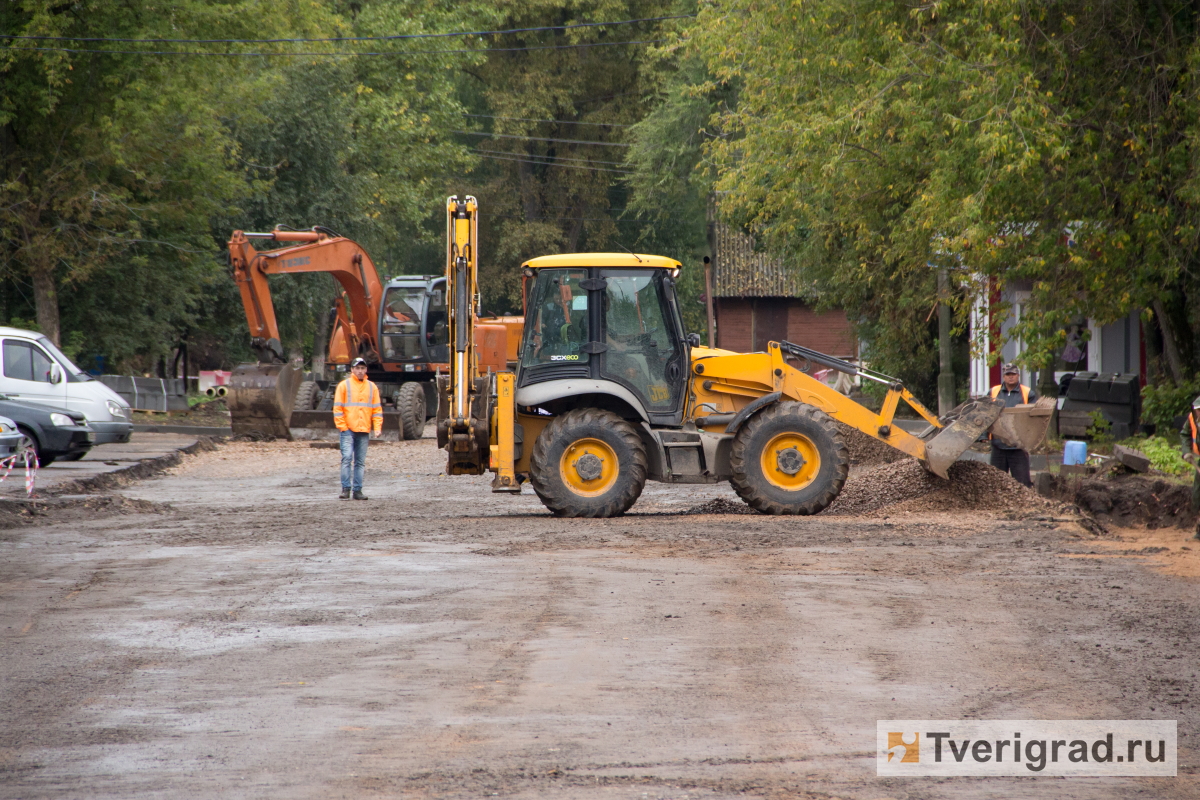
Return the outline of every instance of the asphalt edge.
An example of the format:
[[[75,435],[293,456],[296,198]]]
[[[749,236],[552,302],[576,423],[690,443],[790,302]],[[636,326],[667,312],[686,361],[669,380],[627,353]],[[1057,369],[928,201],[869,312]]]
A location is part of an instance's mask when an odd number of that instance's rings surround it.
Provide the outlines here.
[[[81,494],[111,490],[135,481],[153,477],[182,462],[183,456],[215,450],[223,440],[219,437],[201,436],[193,443],[164,455],[146,459],[122,468],[91,477],[69,481],[44,492],[37,492],[33,500],[57,497],[62,495]]]

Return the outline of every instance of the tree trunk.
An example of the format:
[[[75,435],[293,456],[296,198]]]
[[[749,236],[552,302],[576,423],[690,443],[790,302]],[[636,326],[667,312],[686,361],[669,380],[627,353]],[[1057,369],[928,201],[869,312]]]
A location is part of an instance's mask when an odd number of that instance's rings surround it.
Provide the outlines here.
[[[1161,300],[1155,299],[1152,304],[1156,320],[1162,335],[1163,350],[1172,381],[1177,385],[1182,384],[1186,378],[1185,368],[1181,358],[1177,339],[1172,322]]]
[[[317,324],[314,334],[312,364],[312,372],[317,379],[324,379],[324,375],[330,328],[330,310],[321,310],[317,316]],[[332,308],[332,302],[328,304]]]
[[[56,345],[60,345],[60,321],[58,300],[52,265],[42,268],[35,268],[31,273],[36,310],[37,323],[42,333]]]

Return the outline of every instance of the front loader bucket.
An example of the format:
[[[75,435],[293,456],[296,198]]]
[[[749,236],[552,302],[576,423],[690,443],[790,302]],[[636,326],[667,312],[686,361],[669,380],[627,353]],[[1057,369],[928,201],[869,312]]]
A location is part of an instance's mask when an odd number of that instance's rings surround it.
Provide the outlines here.
[[[229,389],[227,400],[234,435],[269,436],[291,441],[289,422],[303,373],[287,364],[271,364],[250,363],[240,365],[234,370],[228,383]]]
[[[964,403],[952,411],[947,417],[953,421],[926,441],[926,457],[923,463],[926,469],[944,479],[948,479],[948,469],[974,442],[996,422],[1004,408],[1004,402],[1000,400],[981,399]]]
[[[1005,445],[1028,451],[1034,450],[1044,442],[1056,403],[1055,398],[1041,398],[1034,404],[1006,408],[991,428],[992,437]]]

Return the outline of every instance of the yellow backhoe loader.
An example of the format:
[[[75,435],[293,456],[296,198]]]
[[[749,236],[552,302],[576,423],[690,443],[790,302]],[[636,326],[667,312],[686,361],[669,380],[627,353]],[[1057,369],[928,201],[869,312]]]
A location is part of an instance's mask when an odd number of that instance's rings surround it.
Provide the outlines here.
[[[661,256],[611,253],[562,254],[535,258],[522,265],[525,294],[525,325],[517,370],[480,374],[469,321],[477,300],[475,199],[448,199],[447,292],[450,310],[450,368],[440,385],[438,442],[448,452],[448,474],[494,473],[493,492],[518,492],[526,476],[541,500],[556,516],[607,517],[623,514],[636,502],[647,480],[691,484],[729,481],[739,496],[757,511],[772,514],[816,514],[830,505],[842,490],[849,470],[849,454],[834,419],[919,459],[928,470],[946,479],[950,464],[999,418],[1003,404],[990,400],[969,402],[939,420],[893,378],[788,342],[770,342],[766,352],[743,354],[702,346],[684,330],[674,287],[681,263]],[[807,374],[817,367],[834,369],[888,386],[880,413],[873,412]],[[893,423],[901,400],[928,422],[928,430],[914,436]]]

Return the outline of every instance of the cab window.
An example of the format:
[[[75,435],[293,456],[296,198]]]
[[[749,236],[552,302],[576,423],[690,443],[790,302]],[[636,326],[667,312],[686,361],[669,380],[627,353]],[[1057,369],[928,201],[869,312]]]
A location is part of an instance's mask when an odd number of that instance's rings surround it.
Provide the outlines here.
[[[668,410],[675,408],[680,389],[679,372],[680,348],[671,324],[673,317],[666,307],[662,274],[647,270],[625,272],[605,271],[605,358],[603,371],[606,375],[628,386],[641,396],[648,410]]]
[[[5,340],[3,344],[3,369],[5,377],[29,381],[51,382],[51,367],[53,363],[45,353],[29,343],[11,340]]]
[[[556,270],[544,269],[538,271],[527,307],[525,338],[521,362],[525,366],[560,362],[578,364],[588,363],[588,354],[580,351],[589,337],[588,292],[579,285],[587,278],[587,269],[568,269]]]

